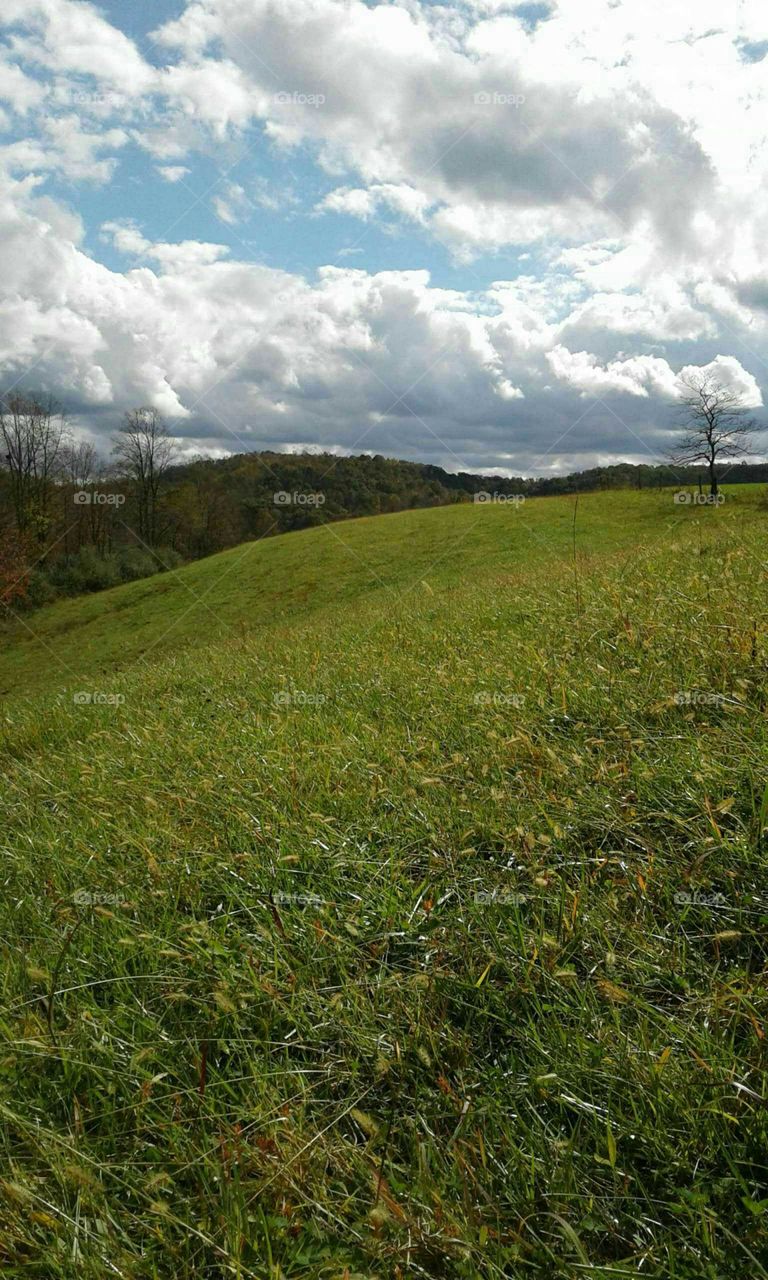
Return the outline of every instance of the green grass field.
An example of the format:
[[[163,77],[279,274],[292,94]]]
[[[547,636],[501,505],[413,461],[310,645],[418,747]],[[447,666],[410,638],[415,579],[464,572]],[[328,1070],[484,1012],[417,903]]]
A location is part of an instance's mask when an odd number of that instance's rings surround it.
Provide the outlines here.
[[[466,505],[355,521],[246,545],[173,573],[32,613],[3,631],[3,985],[0,1015],[0,1271],[7,1276],[376,1280],[392,1277],[655,1277],[664,1280],[768,1277],[768,957],[764,795],[768,781],[768,511],[757,488],[738,486],[720,508],[676,507],[670,491],[539,499],[520,506]]]

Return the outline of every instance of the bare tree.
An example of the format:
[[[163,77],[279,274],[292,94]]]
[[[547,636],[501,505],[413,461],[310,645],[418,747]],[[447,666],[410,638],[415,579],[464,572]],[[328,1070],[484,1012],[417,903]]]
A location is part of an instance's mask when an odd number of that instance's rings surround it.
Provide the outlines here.
[[[747,417],[748,409],[743,403],[741,395],[710,373],[699,371],[682,375],[679,380],[683,389],[677,405],[683,435],[678,448],[668,456],[675,465],[690,465],[702,461],[708,469],[710,492],[713,496],[718,494],[718,464],[723,459],[743,456],[750,453],[750,437],[755,425],[753,419]]]
[[[161,417],[154,408],[142,407],[128,412],[112,451],[119,467],[131,480],[135,488],[138,516],[138,535],[150,546],[156,545],[158,538],[158,498],[163,476],[174,461],[175,441],[170,435]]]
[[[97,454],[93,444],[83,441],[67,443],[61,450],[60,459],[60,472],[63,479],[78,489],[83,489],[92,482],[95,476],[97,465]]]
[[[86,441],[70,441],[61,449],[59,471],[64,526],[63,543],[65,552],[78,549],[89,541],[101,549],[103,540],[99,535],[105,510],[92,502],[89,490],[96,478],[99,468],[99,460],[95,447]],[[87,500],[82,497],[87,493]]]
[[[64,414],[52,398],[45,399],[19,394],[11,394],[0,399],[0,447],[5,465],[10,473],[10,486],[16,524],[20,533],[34,532],[41,541],[45,538],[49,524],[49,508],[52,488],[66,437]]]

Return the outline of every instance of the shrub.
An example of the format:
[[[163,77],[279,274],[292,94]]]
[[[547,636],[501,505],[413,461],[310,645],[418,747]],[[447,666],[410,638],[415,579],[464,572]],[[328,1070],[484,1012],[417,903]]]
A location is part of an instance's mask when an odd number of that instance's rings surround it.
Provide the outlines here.
[[[184,563],[182,556],[172,547],[163,547],[154,552],[139,546],[122,547],[106,555],[101,555],[93,546],[84,546],[77,552],[41,565],[30,571],[25,598],[18,603],[22,608],[35,608],[51,602],[61,596],[70,596],[104,590],[121,584],[145,578],[167,570],[172,570]]]
[[[121,580],[119,569],[115,556],[101,556],[94,547],[88,546],[81,548],[78,552],[54,562],[48,571],[49,580],[62,594],[69,595],[101,590],[118,584]]]
[[[147,551],[140,547],[123,548],[115,557],[121,581],[125,582],[137,580],[155,574],[159,567],[154,557]]]
[[[168,546],[164,546],[157,549],[155,553],[159,562],[157,566],[158,571],[162,571],[166,569],[172,570],[177,568],[184,564],[184,558],[175,548]]]
[[[49,577],[42,568],[32,568],[29,572],[26,582],[26,588],[24,596],[13,601],[13,607],[17,612],[41,607],[55,600],[59,594],[51,582]]]

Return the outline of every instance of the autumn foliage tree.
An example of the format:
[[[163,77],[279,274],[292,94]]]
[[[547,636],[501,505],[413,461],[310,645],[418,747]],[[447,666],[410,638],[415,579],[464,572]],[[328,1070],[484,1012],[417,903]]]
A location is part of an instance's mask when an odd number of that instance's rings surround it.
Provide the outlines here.
[[[0,532],[0,605],[9,607],[16,601],[26,598],[29,584],[30,566],[29,549],[23,536],[16,529],[6,529]]]

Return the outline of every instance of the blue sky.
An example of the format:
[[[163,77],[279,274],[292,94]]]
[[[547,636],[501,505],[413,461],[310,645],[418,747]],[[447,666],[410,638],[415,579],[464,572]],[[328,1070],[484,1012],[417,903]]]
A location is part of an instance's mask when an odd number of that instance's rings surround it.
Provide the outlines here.
[[[162,181],[140,147],[131,144],[122,150],[118,170],[107,188],[83,189],[75,198],[89,228],[88,249],[114,270],[124,270],[127,259],[99,237],[98,228],[116,214],[135,220],[152,240],[191,238],[227,244],[234,255],[307,275],[327,264],[363,265],[371,272],[426,268],[440,288],[470,290],[483,288],[498,277],[512,278],[530,269],[531,254],[502,245],[491,254],[478,254],[471,263],[457,261],[450,248],[437,242],[434,236],[392,218],[365,224],[342,213],[317,214],[314,207],[338,184],[318,167],[311,149],[300,146],[286,155],[257,125],[244,137],[233,138],[225,149],[217,146],[196,155],[193,170],[176,183]],[[159,27],[183,13],[185,5],[158,0],[150,5],[113,0],[99,6],[114,25],[133,39],[147,61],[162,67],[168,54],[151,36]],[[244,207],[242,220],[235,229],[218,216],[213,202],[230,181],[256,193],[258,198]],[[547,12],[546,5],[523,5],[516,9],[528,23]],[[276,209],[258,203],[259,194],[279,203]],[[61,197],[73,199],[73,193],[60,185]]]
[[[584,0],[578,7],[476,0],[445,4],[310,0],[195,0],[136,5],[117,0],[6,0],[0,26],[0,159],[4,174],[0,352],[3,380],[54,390],[65,401],[78,431],[102,442],[130,406],[149,402],[164,413],[185,450],[217,453],[264,446],[397,453],[459,468],[529,474],[619,460],[658,460],[669,445],[680,376],[692,368],[726,383],[762,419],[768,290],[763,248],[768,224],[764,55],[768,34],[764,5],[748,0],[732,14],[705,0],[694,10],[683,0]]]
[[[259,135],[234,148],[231,156],[197,155],[192,170],[176,183],[164,182],[139,146],[130,145],[122,150],[118,169],[107,187],[86,187],[75,198],[89,229],[88,249],[115,270],[125,269],[125,258],[99,236],[99,227],[115,215],[136,221],[152,240],[195,239],[226,244],[234,256],[309,275],[326,264],[360,266],[371,272],[426,268],[440,288],[472,290],[485,287],[497,277],[510,278],[530,269],[531,256],[503,248],[476,258],[470,263],[457,261],[449,250],[428,233],[393,220],[361,224],[358,218],[342,213],[317,213],[314,208],[337,185],[320,171],[304,147],[286,156]],[[256,196],[242,208],[236,228],[217,215],[214,201],[233,181]],[[52,183],[63,199],[74,199],[71,185]],[[277,207],[264,206],[263,198],[275,202]]]

